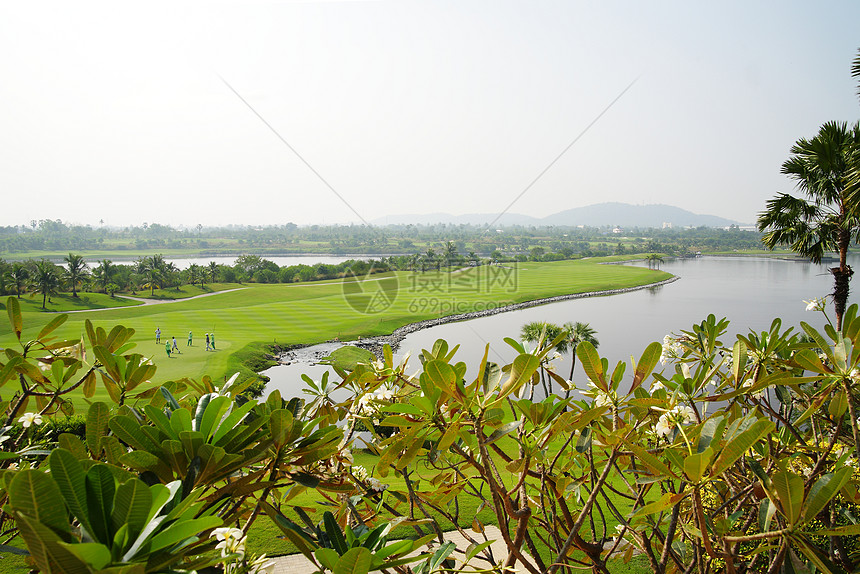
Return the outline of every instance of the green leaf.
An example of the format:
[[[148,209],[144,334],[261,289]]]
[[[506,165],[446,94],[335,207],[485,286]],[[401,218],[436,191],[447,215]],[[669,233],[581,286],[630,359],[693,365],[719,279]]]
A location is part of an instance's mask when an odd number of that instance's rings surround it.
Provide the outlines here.
[[[829,529],[815,530],[806,534],[811,534],[825,536],[851,536],[860,534],[860,524],[851,524],[849,525]]]
[[[346,553],[348,548],[345,541],[340,527],[335,520],[334,515],[329,511],[325,511],[323,518],[323,522],[325,526],[325,530],[334,549],[336,551],[342,556]]]
[[[178,442],[178,433],[171,425],[169,420],[163,411],[151,405],[144,405],[144,411],[148,418],[158,430],[162,432],[168,439],[177,440]]]
[[[208,442],[214,431],[216,422],[220,421],[222,417],[230,406],[232,402],[231,398],[227,396],[218,396],[211,399],[206,408],[197,430],[202,433],[204,439]]]
[[[51,475],[58,487],[66,504],[73,516],[78,519],[87,534],[92,535],[92,527],[89,520],[86,494],[85,473],[78,459],[70,452],[60,448],[54,450],[48,458],[49,467],[51,471]]]
[[[600,389],[605,392],[608,392],[607,384],[605,378],[605,373],[602,360],[593,345],[587,341],[582,341],[577,347],[576,354],[589,379]]]
[[[719,442],[726,423],[725,417],[721,416],[716,416],[706,420],[703,424],[697,447],[697,451],[700,453],[709,447],[715,438]]]
[[[116,434],[118,438],[130,446],[141,451],[160,451],[159,447],[140,430],[140,424],[134,419],[126,415],[117,415],[110,419],[109,424],[110,429]]]
[[[314,555],[322,566],[333,572],[337,567],[340,556],[337,552],[329,548],[319,547],[314,550]]]
[[[92,529],[91,533],[96,540],[109,545],[114,537],[110,518],[116,487],[116,483],[112,474],[105,464],[95,464],[86,472],[85,481],[87,504],[87,513]]]
[[[828,407],[828,411],[832,418],[837,419],[843,416],[848,406],[847,396],[844,390],[840,390],[832,397]]]
[[[684,459],[684,467],[685,473],[691,482],[698,484],[707,469],[714,453],[713,448],[709,447],[702,452],[690,455]]]
[[[68,318],[68,314],[60,314],[54,318],[47,324],[42,328],[36,338],[38,340],[42,340],[49,334],[64,323]]]
[[[8,489],[9,500],[12,507],[58,533],[67,533],[70,529],[68,518],[68,511],[62,502],[63,496],[54,479],[43,472],[29,469],[18,471],[12,479]]]
[[[192,537],[196,537],[205,531],[221,526],[224,522],[216,516],[205,516],[199,518],[187,520],[182,519],[178,520],[162,531],[152,537],[150,549],[152,553]]]
[[[207,394],[202,396],[201,396],[198,402],[193,421],[192,430],[196,432],[200,431],[202,420],[208,405],[212,398],[212,394]],[[209,437],[204,436],[204,440]]]
[[[152,502],[152,495],[150,489],[142,480],[132,479],[120,485],[116,490],[111,517],[112,530],[116,531],[124,525],[128,526],[129,537],[135,539],[145,526],[147,522]]]
[[[285,409],[279,409],[272,412],[268,419],[271,436],[274,444],[278,448],[286,444],[289,437],[293,424],[293,418],[292,413]]]
[[[100,402],[95,402],[90,405],[87,413],[86,426],[86,441],[89,451],[97,458],[101,451],[100,443],[103,436],[107,434],[109,420],[110,418],[110,408],[106,403]]]
[[[16,298],[11,296],[7,298],[7,313],[11,327],[17,338],[20,341],[22,330],[22,318],[19,304]]]
[[[371,562],[371,553],[367,548],[359,547],[351,549],[342,556],[332,574],[365,574],[369,571]]]
[[[230,431],[234,429],[257,404],[257,400],[249,400],[248,402],[232,410],[229,415],[220,422],[217,426],[217,430],[213,433],[212,440],[212,444],[216,444]]]
[[[676,476],[665,463],[649,452],[645,449],[635,444],[625,441],[625,443],[630,450],[635,454],[635,459],[643,464],[657,476]]]
[[[497,429],[486,439],[485,444],[490,445],[497,441],[503,437],[517,429],[521,425],[521,420],[517,420],[503,425]]]
[[[81,543],[71,544],[59,542],[60,546],[61,545],[83,562],[89,565],[96,570],[103,570],[111,561],[111,554],[110,550],[106,545],[98,543]]]
[[[165,386],[160,387],[160,391],[165,399],[170,409],[174,411],[180,410],[181,407],[176,399],[173,395]],[[182,430],[191,430],[190,428]]]
[[[630,390],[631,394],[635,389],[639,387],[646,378],[653,370],[659,361],[662,351],[662,344],[653,341],[645,350],[636,366],[633,383]]]
[[[756,443],[773,431],[775,427],[774,423],[770,421],[761,419],[755,422],[746,430],[730,440],[725,446],[719,456],[714,463],[710,473],[711,478],[719,476],[735,463],[749,449]]]
[[[329,355],[320,359],[320,364],[326,364],[345,371],[354,371],[359,364],[362,363],[367,365],[371,364],[375,361],[375,357],[373,353],[363,348],[348,345],[338,348]]]
[[[91,570],[78,558],[61,545],[62,541],[53,530],[34,519],[18,512],[15,517],[21,535],[30,551],[34,561],[41,571],[47,574],[91,574]]]
[[[672,507],[683,499],[687,495],[683,493],[674,494],[670,492],[666,492],[659,500],[645,505],[636,511],[635,516],[638,517],[642,517],[660,512]]]
[[[825,474],[814,483],[809,492],[806,499],[806,505],[804,516],[806,521],[811,521],[820,513],[831,499],[839,492],[852,476],[852,469],[849,467],[844,467],[833,473]]]
[[[453,390],[456,383],[456,374],[453,368],[445,362],[434,359],[424,364],[424,371],[435,386],[447,394],[453,395]]]
[[[801,515],[801,510],[803,502],[804,490],[804,486],[803,479],[797,475],[786,471],[781,471],[774,474],[771,479],[772,486],[776,492],[784,515],[790,526],[796,524]]]
[[[524,353],[517,356],[511,365],[510,377],[504,384],[500,390],[498,399],[501,399],[509,395],[518,391],[520,387],[531,379],[540,366],[540,359],[533,354]]]

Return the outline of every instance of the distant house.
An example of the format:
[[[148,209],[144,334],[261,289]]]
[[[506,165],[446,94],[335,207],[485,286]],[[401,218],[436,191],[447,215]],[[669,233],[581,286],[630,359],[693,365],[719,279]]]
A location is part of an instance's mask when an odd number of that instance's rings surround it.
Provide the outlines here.
[[[614,227],[612,231],[613,234],[621,234],[623,231],[624,230],[620,227]]]

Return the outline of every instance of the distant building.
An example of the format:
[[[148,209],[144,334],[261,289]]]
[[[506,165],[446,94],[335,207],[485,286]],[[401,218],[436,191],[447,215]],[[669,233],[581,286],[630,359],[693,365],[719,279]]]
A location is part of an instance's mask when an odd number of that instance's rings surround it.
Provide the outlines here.
[[[623,231],[624,230],[620,227],[614,227],[612,231],[613,234],[621,234]]]
[[[673,228],[673,224],[670,222],[663,222],[662,225],[662,229],[671,229]]]

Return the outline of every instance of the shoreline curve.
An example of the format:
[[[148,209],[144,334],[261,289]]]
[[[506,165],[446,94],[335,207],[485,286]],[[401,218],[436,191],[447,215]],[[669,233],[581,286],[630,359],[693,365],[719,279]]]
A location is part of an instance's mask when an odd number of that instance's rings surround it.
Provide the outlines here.
[[[382,349],[384,344],[390,345],[393,351],[397,350],[400,344],[408,334],[439,325],[485,317],[508,312],[562,301],[621,294],[662,286],[680,280],[680,276],[674,275],[671,277],[660,281],[639,286],[554,296],[531,300],[472,312],[456,314],[414,322],[398,328],[388,335],[369,336],[358,341],[351,341],[347,342],[331,340],[307,345],[298,345],[277,351],[276,355],[279,363],[290,352],[300,349],[328,343],[340,342],[369,350],[378,357],[382,357]]]

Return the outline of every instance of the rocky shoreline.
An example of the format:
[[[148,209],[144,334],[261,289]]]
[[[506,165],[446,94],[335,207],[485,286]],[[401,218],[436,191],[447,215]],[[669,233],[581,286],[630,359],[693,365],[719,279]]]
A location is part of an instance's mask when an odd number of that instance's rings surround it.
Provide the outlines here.
[[[484,317],[556,302],[583,298],[621,294],[662,286],[677,281],[680,277],[674,276],[665,280],[641,286],[564,295],[543,298],[476,311],[445,316],[411,323],[397,329],[390,334],[364,338],[359,341],[342,342],[334,341],[328,341],[324,344],[349,344],[369,350],[378,357],[382,357],[383,346],[388,343],[395,352],[406,335],[420,330],[439,325]],[[278,351],[277,356],[278,364],[290,364],[294,362],[301,362],[299,350],[316,345],[307,346],[291,346]],[[310,357],[304,358],[316,362],[328,353],[323,348],[315,353],[309,353]]]

